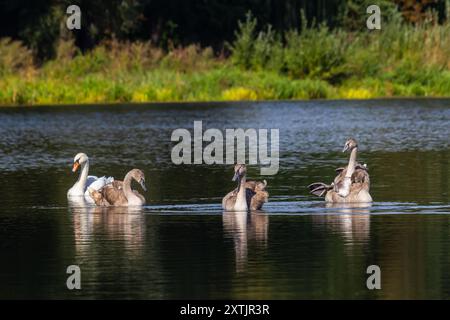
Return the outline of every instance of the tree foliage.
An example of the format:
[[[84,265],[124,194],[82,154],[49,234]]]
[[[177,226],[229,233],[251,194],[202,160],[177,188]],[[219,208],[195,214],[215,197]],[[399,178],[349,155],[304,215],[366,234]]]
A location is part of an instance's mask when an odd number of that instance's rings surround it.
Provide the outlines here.
[[[245,20],[246,13],[251,11],[259,26],[272,26],[260,34],[260,30],[253,30],[260,38],[258,50],[262,50],[263,58],[267,53],[264,48],[264,42],[279,41],[273,38],[274,32],[280,33],[301,28],[302,23],[299,12],[304,11],[307,20],[319,24],[323,22],[331,29],[336,27],[357,28],[366,17],[365,6],[374,1],[362,0],[283,0],[104,0],[17,0],[0,2],[0,38],[8,37],[14,40],[20,40],[33,50],[38,59],[46,59],[54,57],[56,53],[55,47],[63,32],[67,6],[74,4],[80,6],[82,13],[82,30],[72,32],[76,44],[82,51],[90,49],[101,42],[109,39],[130,40],[149,40],[154,44],[164,49],[196,43],[202,46],[212,46],[216,52],[223,50],[225,42],[232,42],[239,21]],[[424,12],[430,9],[435,9],[441,19],[445,18],[448,0],[380,0],[375,2],[391,13],[399,6],[404,16],[414,22],[420,20]]]

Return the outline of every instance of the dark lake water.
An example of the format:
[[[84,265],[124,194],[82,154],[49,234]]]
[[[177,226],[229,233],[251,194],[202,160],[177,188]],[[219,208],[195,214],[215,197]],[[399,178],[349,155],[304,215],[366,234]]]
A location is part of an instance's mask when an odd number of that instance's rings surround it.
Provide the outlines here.
[[[101,106],[0,108],[0,298],[144,298],[291,299],[318,298],[333,299],[450,298],[450,100],[423,100],[332,101],[144,106]],[[280,168],[277,175],[262,177],[267,180],[271,199],[262,212],[248,214],[222,213],[221,198],[234,187],[231,165],[176,165],[171,162],[171,132],[177,128],[193,129],[194,120],[203,120],[203,128],[278,128],[280,137]],[[145,194],[148,203],[142,210],[102,209],[68,205],[66,194],[78,176],[71,172],[73,156],[83,151],[90,157],[90,174],[111,175],[120,180],[129,169],[140,168],[145,172],[148,190]],[[327,208],[321,199],[309,195],[306,185],[318,181],[331,182],[335,175],[334,169],[346,164],[349,155],[341,152],[345,140],[351,136],[359,141],[359,160],[369,166],[373,206],[357,208]],[[69,291],[66,287],[66,267],[74,264],[81,267],[82,290]],[[374,264],[380,266],[382,290],[366,289],[366,267]],[[248,178],[261,178],[258,166],[249,166]]]

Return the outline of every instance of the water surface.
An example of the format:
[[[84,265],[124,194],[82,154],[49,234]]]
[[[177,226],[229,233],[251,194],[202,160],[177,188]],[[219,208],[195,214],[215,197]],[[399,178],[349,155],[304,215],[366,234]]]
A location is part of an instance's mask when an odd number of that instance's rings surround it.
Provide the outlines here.
[[[410,298],[450,298],[450,219],[449,172],[450,100],[423,99],[415,100],[334,101],[179,105],[150,106],[146,105],[3,108],[0,113],[0,298],[193,298],[248,299],[351,298],[363,299]],[[280,169],[277,175],[264,177],[269,185],[270,201],[261,212],[246,215],[222,212],[220,205],[222,196],[233,188],[232,169],[227,165],[174,165],[171,161],[171,132],[177,128],[192,129],[195,120],[203,120],[203,128],[280,128]],[[145,172],[149,191],[145,194],[149,204],[141,210],[105,209],[69,205],[65,194],[77,178],[70,170],[73,157],[78,151],[89,154],[92,174],[113,176],[121,179],[128,170],[135,167]],[[328,207],[319,199],[308,194],[307,184],[318,181],[332,182],[336,168],[346,164],[348,155],[341,152],[345,140],[351,136],[359,140],[359,161],[368,165],[372,183],[371,192],[375,202],[369,207]],[[380,265],[382,272],[382,291],[369,291],[366,287],[366,267],[372,264]],[[66,266],[78,264],[82,270],[82,291],[66,290]],[[258,166],[249,166],[249,178],[260,178]]]

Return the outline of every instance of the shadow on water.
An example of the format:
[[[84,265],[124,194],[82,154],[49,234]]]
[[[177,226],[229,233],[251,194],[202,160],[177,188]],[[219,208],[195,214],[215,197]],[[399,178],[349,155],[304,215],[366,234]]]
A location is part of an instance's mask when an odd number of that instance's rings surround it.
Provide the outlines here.
[[[2,260],[0,267],[0,298],[131,298],[146,299],[169,298],[267,299],[330,298],[450,298],[450,262],[449,127],[450,117],[449,100],[425,100],[393,100],[308,102],[156,107],[138,106],[63,108],[0,109],[0,232]],[[192,130],[194,120],[203,120],[203,128],[280,128],[280,170],[277,175],[266,177],[270,198],[263,211],[247,214],[223,213],[220,198],[234,187],[230,179],[230,165],[175,166],[171,161],[171,132],[178,127]],[[77,179],[70,171],[73,156],[81,150],[89,155],[92,174],[113,176],[121,180],[129,169],[136,167],[144,170],[149,190],[145,195],[149,203],[141,209],[97,208],[67,202],[66,191]],[[328,206],[323,201],[308,194],[307,185],[314,181],[332,182],[336,169],[348,161],[340,151],[343,143],[350,135],[360,140],[360,161],[368,164],[372,182],[371,193],[375,201],[371,206]],[[78,264],[82,271],[82,291],[68,291],[65,286],[67,265]],[[369,291],[366,287],[366,267],[372,264],[379,265],[382,271],[382,291]],[[260,178],[259,167],[249,166],[249,178]]]

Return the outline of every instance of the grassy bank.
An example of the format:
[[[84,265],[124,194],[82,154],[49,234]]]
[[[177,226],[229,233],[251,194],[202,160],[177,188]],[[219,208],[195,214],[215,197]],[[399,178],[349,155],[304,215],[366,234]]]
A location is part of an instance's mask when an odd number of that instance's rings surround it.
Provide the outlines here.
[[[33,53],[19,42],[0,38],[0,105],[37,104],[135,102],[199,101],[338,98],[353,98],[360,99],[380,97],[428,96],[435,97],[450,96],[450,23],[439,25],[428,23],[415,26],[393,21],[382,26],[382,30],[351,32],[339,30],[328,30],[324,25],[305,28],[303,32],[292,31],[279,35],[269,27],[258,28],[256,20],[249,16],[239,27],[235,40],[229,47],[230,55],[226,57],[215,55],[210,48],[201,48],[195,45],[164,51],[148,43],[108,41],[83,54],[78,51],[71,40],[60,40],[56,45],[56,58],[38,65],[34,62]]]

